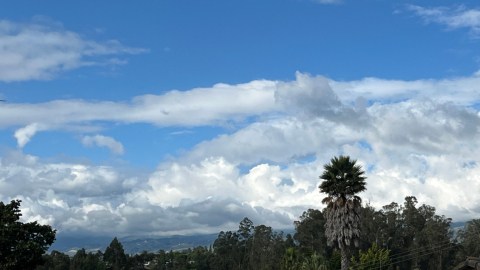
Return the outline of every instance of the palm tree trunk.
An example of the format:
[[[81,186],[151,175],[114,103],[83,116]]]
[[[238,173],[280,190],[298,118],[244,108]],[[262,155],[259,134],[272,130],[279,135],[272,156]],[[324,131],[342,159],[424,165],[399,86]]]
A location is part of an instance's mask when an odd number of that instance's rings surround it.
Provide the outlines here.
[[[341,249],[341,270],[349,270],[349,261],[347,251],[344,247],[344,249]]]

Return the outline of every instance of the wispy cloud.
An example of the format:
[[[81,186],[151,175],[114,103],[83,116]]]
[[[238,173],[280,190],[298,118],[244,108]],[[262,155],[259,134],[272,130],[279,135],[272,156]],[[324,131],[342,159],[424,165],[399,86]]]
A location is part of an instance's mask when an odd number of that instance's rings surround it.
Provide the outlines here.
[[[461,5],[455,8],[443,7],[431,7],[427,8],[419,6],[413,5],[408,5],[407,8],[412,11],[418,16],[422,18],[426,23],[439,23],[437,24],[445,25],[447,30],[452,30],[462,28],[466,28],[470,30],[472,37],[476,38],[480,38],[480,9],[472,8],[474,9],[468,9],[465,5]]]
[[[82,131],[98,121],[106,121],[120,123],[147,123],[162,127],[169,126],[177,126],[190,127],[212,125],[221,125],[229,121],[242,121],[247,117],[276,111],[277,107],[274,96],[275,82],[269,81],[254,81],[249,83],[237,85],[218,84],[210,88],[198,88],[182,92],[174,90],[162,95],[144,95],[135,97],[129,102],[113,102],[107,101],[99,102],[80,100],[58,100],[45,103],[33,104],[1,104],[0,109],[0,127],[23,126],[28,126],[35,123],[44,125],[50,130],[66,129]],[[34,132],[27,138],[29,139],[36,133]],[[22,134],[24,127],[19,132]]]
[[[310,1],[322,4],[338,4],[344,2],[341,0],[312,0]]]
[[[186,134],[193,133],[193,131],[189,130],[183,130],[181,131],[171,132],[170,135],[177,135]]]
[[[124,149],[122,144],[111,137],[100,135],[96,134],[98,135],[90,136],[84,136],[81,141],[84,146],[89,147],[95,147],[93,146],[101,147],[105,147],[109,148],[112,154],[119,155],[123,155],[124,153]]]
[[[116,56],[108,60],[108,56],[114,56],[124,54],[138,54],[148,52],[148,49],[127,47],[123,45],[117,40],[109,40],[101,42],[86,39],[77,33],[70,31],[64,29],[61,23],[47,24],[43,21],[25,24],[2,20],[0,23],[0,81],[48,80],[52,79],[62,72],[85,66],[110,64],[124,64],[126,60],[119,60]],[[100,56],[107,57],[107,59],[101,59]]]

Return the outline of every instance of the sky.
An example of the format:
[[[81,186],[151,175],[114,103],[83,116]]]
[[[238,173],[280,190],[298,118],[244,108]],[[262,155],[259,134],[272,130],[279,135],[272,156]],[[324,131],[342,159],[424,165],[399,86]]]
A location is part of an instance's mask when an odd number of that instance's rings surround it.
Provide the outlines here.
[[[70,1],[17,1],[0,2],[0,98],[8,101],[0,103],[0,201],[22,200],[22,221],[49,224],[62,235],[162,235],[215,233],[221,230],[235,230],[242,219],[247,216],[256,224],[265,224],[277,229],[293,229],[293,222],[308,208],[323,209],[318,188],[323,167],[334,156],[349,155],[365,168],[368,190],[359,195],[377,209],[394,201],[401,204],[406,196],[415,196],[420,203],[434,206],[439,214],[460,222],[480,217],[480,109],[480,7],[476,0],[453,4],[449,1],[324,0]]]

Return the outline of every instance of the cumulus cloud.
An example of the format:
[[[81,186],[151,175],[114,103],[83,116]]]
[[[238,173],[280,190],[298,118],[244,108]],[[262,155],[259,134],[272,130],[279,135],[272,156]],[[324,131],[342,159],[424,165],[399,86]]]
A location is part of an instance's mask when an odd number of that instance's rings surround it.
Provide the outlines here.
[[[239,221],[247,216],[259,223],[266,223],[280,227],[290,227],[292,219],[286,214],[258,205],[250,205],[243,202],[242,195],[217,196],[220,189],[230,193],[238,187],[237,183],[226,187],[224,182],[232,177],[238,177],[237,171],[232,165],[220,160],[206,160],[202,166],[189,168],[173,166],[172,175],[167,175],[167,171],[157,170],[147,177],[132,177],[127,173],[123,173],[118,169],[106,166],[94,166],[60,163],[43,163],[37,157],[13,151],[0,158],[0,200],[7,201],[15,198],[22,199],[22,219],[26,221],[35,220],[52,225],[62,233],[111,234],[120,235],[150,233],[164,234],[193,233],[211,233],[237,226]],[[168,181],[173,189],[187,182],[188,178],[195,180],[190,191],[184,188],[177,192],[168,189]],[[202,195],[193,188],[208,187]],[[162,198],[161,194],[154,192],[165,192],[166,198]],[[198,180],[206,180],[203,184]],[[206,198],[205,194],[213,196]]]
[[[122,144],[114,139],[114,138],[108,136],[98,135],[99,134],[92,136],[84,136],[81,140],[82,144],[86,147],[95,147],[93,146],[102,147],[108,147],[111,152],[112,153],[116,155],[123,155],[124,153],[124,149]]]
[[[111,56],[122,54],[136,54],[148,52],[148,49],[137,48],[133,48],[122,45],[118,40],[108,40],[104,42],[100,42],[86,39],[79,34],[71,31],[65,30],[60,23],[52,23],[46,24],[44,20],[37,20],[37,23],[17,23],[6,20],[0,21],[0,81],[48,80],[53,78],[61,72],[84,66],[111,64],[122,64],[126,60],[120,60],[114,57],[110,59],[107,57]],[[100,60],[100,56],[106,57],[108,60]]]
[[[480,125],[479,112],[473,105],[479,102],[480,78],[476,75],[449,79],[405,81],[368,78],[356,81],[336,81],[323,77],[297,73],[296,79],[289,82],[256,81],[239,85],[216,85],[211,88],[199,88],[183,92],[173,91],[163,95],[135,97],[130,103],[120,102],[59,101],[40,104],[6,104],[0,107],[0,123],[4,128],[21,124],[28,127],[17,134],[18,138],[29,138],[42,127],[31,123],[44,123],[50,129],[73,125],[86,125],[101,121],[124,123],[145,122],[161,126],[187,126],[214,125],[228,121],[240,121],[250,116],[262,116],[230,132],[200,143],[180,156],[160,163],[154,170],[145,173],[125,172],[116,167],[42,161],[37,157],[14,152],[0,158],[0,199],[23,198],[27,211],[26,219],[39,217],[65,232],[94,231],[119,234],[140,233],[174,234],[179,233],[203,233],[236,228],[243,217],[248,216],[257,224],[264,223],[279,229],[292,228],[292,222],[307,208],[322,208],[318,187],[323,165],[334,155],[345,154],[355,157],[368,173],[368,190],[360,196],[378,208],[393,201],[402,202],[405,196],[415,195],[420,202],[435,206],[439,212],[460,221],[480,217],[480,201],[469,195],[480,192],[480,187],[477,183],[480,176]],[[85,137],[85,144],[111,147],[120,154],[122,148],[111,138],[98,135]]]
[[[471,31],[472,36],[478,38],[480,34],[480,9],[468,9],[465,5],[461,5],[455,8],[441,7],[433,7],[427,8],[414,5],[408,5],[408,9],[414,11],[416,15],[421,17],[427,24],[432,22],[447,26],[447,30],[452,30],[460,28],[467,28]]]
[[[342,123],[348,121],[350,124],[365,125],[365,122],[361,115],[365,106],[358,107],[358,111],[351,106],[345,106],[333,90],[328,79],[322,76],[311,77],[310,75],[297,72],[295,81],[289,82],[277,82],[275,93],[275,99],[277,103],[281,105],[284,110],[291,113],[294,113],[299,111],[310,117],[321,117],[333,122]]]

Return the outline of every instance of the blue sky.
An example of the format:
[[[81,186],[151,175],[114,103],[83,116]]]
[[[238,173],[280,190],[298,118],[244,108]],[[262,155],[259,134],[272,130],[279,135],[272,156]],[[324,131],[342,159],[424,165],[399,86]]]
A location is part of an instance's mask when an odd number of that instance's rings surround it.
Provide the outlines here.
[[[41,1],[20,1],[0,3],[0,98],[8,100],[0,108],[0,200],[24,199],[25,220],[39,219],[66,234],[88,233],[119,234],[143,233],[174,234],[217,232],[221,229],[234,229],[243,216],[279,228],[291,228],[294,220],[307,208],[322,208],[317,186],[322,165],[335,155],[348,153],[368,169],[369,187],[364,196],[378,207],[411,194],[457,221],[480,217],[480,199],[444,200],[439,198],[457,196],[465,185],[476,186],[480,175],[478,163],[480,84],[480,10],[476,1],[465,1],[453,5],[451,1],[380,1],[370,0],[316,1],[312,0],[212,1]]]

